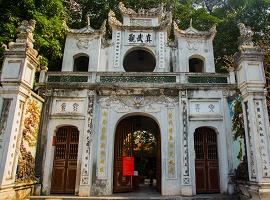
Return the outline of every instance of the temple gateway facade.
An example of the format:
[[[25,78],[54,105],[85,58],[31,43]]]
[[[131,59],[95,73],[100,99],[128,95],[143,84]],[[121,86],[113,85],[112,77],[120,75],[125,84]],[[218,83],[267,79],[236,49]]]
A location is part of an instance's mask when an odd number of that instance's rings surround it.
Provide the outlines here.
[[[33,46],[33,32],[36,21],[22,22],[17,40],[6,47],[5,58],[1,74],[0,103],[1,118],[0,125],[0,153],[1,157],[0,174],[1,196],[7,199],[22,198],[34,192],[41,195],[62,194],[72,194],[82,196],[110,195],[120,192],[138,191],[143,187],[154,187],[163,195],[178,195],[191,196],[201,193],[217,193],[232,194],[238,190],[249,199],[269,199],[270,189],[270,146],[269,121],[266,104],[265,78],[263,64],[263,54],[252,42],[253,32],[246,26],[240,23],[239,53],[234,56],[238,64],[237,69],[230,69],[228,74],[216,74],[212,42],[216,33],[215,26],[208,31],[198,31],[191,24],[187,30],[182,30],[172,21],[171,12],[160,7],[148,10],[142,9],[137,12],[120,3],[119,8],[124,19],[121,23],[111,10],[108,15],[108,23],[112,31],[112,40],[105,39],[106,23],[98,30],[91,28],[89,19],[87,26],[81,29],[68,29],[61,72],[51,72],[41,65],[39,80],[35,85],[36,94],[33,86],[36,68],[41,60]],[[247,152],[249,181],[237,184],[231,180],[237,166],[238,143],[233,140],[230,97],[236,94],[240,90],[244,117]],[[173,26],[175,41],[169,41],[169,36]]]

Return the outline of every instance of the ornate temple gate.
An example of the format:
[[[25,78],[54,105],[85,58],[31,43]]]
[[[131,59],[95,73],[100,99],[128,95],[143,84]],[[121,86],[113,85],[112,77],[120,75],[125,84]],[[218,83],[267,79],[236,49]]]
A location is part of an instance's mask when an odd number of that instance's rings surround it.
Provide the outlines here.
[[[196,182],[196,189],[197,193],[217,193],[220,191],[219,182],[219,164],[217,148],[217,136],[214,130],[210,128],[204,127],[196,129],[194,136],[195,150],[196,157],[195,160]]]
[[[156,142],[156,187],[159,192],[161,191],[161,149],[159,128],[155,121],[149,117],[139,116],[131,116],[133,117],[128,117],[124,119],[119,123],[117,127],[115,136],[114,155],[114,174],[113,185],[114,183],[113,192],[130,192],[136,190],[139,186],[138,182],[139,177],[125,176],[122,175],[123,166],[122,165],[122,156],[134,156],[134,137],[133,133],[138,130],[146,130],[142,128],[144,128],[153,133],[155,133]],[[154,123],[154,127],[149,126],[147,129],[148,123],[144,123],[144,120],[148,120],[152,121],[152,126]]]
[[[51,193],[57,193],[74,194],[75,190],[76,175],[77,165],[78,145],[79,137],[79,133],[78,128],[69,126],[59,128],[56,134],[54,159],[52,175],[51,188]]]

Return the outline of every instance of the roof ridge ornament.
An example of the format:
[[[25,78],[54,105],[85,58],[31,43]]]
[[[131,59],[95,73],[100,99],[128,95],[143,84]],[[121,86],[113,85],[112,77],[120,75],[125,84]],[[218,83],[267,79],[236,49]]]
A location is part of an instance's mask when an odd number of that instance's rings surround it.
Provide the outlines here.
[[[248,53],[262,53],[262,51],[259,46],[254,45],[253,39],[254,31],[252,31],[251,27],[247,26],[243,23],[238,23],[238,25],[240,32],[240,36],[238,37],[238,41],[239,45],[238,48],[241,53],[243,52]],[[236,53],[236,57],[238,56]]]
[[[123,24],[118,20],[117,19],[115,14],[111,9],[108,14],[108,22],[111,27],[114,27],[119,28],[117,27],[122,27]]]
[[[137,14],[135,11],[130,8],[126,8],[123,2],[121,1],[120,1],[118,6],[122,14],[130,15],[135,14]]]
[[[185,30],[180,29],[175,21],[173,23],[174,27],[174,31],[176,35],[189,38],[209,38],[213,39],[215,37],[216,31],[216,25],[215,25],[210,29],[207,31],[200,31],[194,28],[193,25],[193,20],[191,19],[190,21],[189,28],[188,28]]]
[[[90,14],[88,12],[86,16],[87,23],[87,27],[90,28]]]
[[[36,21],[32,19],[28,21],[27,20],[23,20],[18,28],[19,29],[19,33],[17,35],[15,42],[9,42],[8,46],[4,44],[2,45],[5,49],[6,53],[8,51],[27,51],[31,53],[32,55],[37,56],[38,54],[38,52],[34,49],[33,44],[35,41],[33,38],[33,33],[35,29]]]
[[[139,11],[137,12],[130,8],[126,8],[123,2],[121,1],[120,1],[118,6],[121,13],[123,15],[137,17],[154,17],[161,16],[164,12],[164,6],[162,2],[158,7],[149,9],[145,9],[141,8],[137,10]]]
[[[192,25],[193,22],[191,17],[189,27],[192,27],[193,29],[193,23]]]
[[[251,29],[251,27],[247,26],[246,27],[244,23],[238,23],[238,25],[240,32],[240,37],[238,38],[240,45],[249,46],[254,46],[253,39],[254,32]]]

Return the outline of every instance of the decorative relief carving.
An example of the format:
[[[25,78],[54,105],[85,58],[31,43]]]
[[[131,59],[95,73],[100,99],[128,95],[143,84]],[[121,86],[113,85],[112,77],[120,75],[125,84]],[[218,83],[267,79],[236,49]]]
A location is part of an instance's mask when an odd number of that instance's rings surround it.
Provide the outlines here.
[[[20,146],[20,152],[18,164],[17,174],[16,181],[19,182],[27,182],[36,180],[35,175],[35,154],[35,150],[37,141],[39,126],[41,111],[41,107],[38,102],[34,100],[30,100],[27,104],[26,113],[24,122],[24,126],[23,130],[22,139]],[[23,102],[20,107],[23,108]]]
[[[144,108],[148,110],[150,112],[156,112],[160,110],[159,106],[164,105],[168,107],[172,107],[175,106],[178,102],[177,98],[165,96],[166,95],[162,94],[159,96],[145,96],[147,97],[141,96],[126,96],[118,95],[116,96],[115,94],[108,97],[103,97],[98,100],[102,107],[114,106],[116,111],[119,112],[127,112],[131,110],[132,109],[137,109]]]
[[[183,117],[183,138],[182,142],[183,150],[183,167],[184,165],[183,172],[183,181],[182,179],[183,184],[188,185],[190,184],[190,180],[189,165],[189,156],[188,133],[188,122],[187,103],[187,93],[186,91],[182,91],[181,94],[181,101]],[[196,112],[198,111],[199,113],[200,109],[200,105],[198,104],[196,104]]]
[[[97,173],[97,178],[100,179],[106,179],[106,161],[107,163],[106,159],[107,143],[107,132],[108,114],[108,110],[106,109],[102,109],[101,131],[99,138],[98,164]]]
[[[267,142],[267,137],[264,124],[263,117],[262,101],[260,100],[256,100],[254,101],[256,113],[257,119],[257,132],[259,140],[259,152],[260,154],[262,167],[263,177],[269,178],[270,177],[269,168],[270,165],[269,160],[268,150],[267,149],[268,147],[266,146]]]
[[[168,120],[168,156],[168,167],[167,165],[168,171],[168,178],[176,178],[176,170],[175,149],[174,132],[174,114],[172,109],[168,109],[168,116],[167,114]]]
[[[76,44],[79,49],[88,49],[89,45],[89,41],[90,43],[89,39],[78,39]]]
[[[198,41],[194,40],[187,40],[187,48],[190,50],[197,50],[199,45],[198,46]]]
[[[150,19],[130,19],[130,22],[131,26],[152,26],[152,20]]]
[[[89,170],[90,154],[91,138],[93,131],[93,109],[95,97],[95,92],[90,90],[89,92],[88,90],[88,99],[87,118],[87,127],[86,138],[83,155],[82,158],[82,166],[81,181],[81,185],[89,185],[89,177],[90,175]]]

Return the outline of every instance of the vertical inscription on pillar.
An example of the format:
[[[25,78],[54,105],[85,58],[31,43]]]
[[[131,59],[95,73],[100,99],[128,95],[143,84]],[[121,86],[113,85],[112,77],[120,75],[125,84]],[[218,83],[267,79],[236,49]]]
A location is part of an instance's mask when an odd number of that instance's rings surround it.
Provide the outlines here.
[[[267,138],[263,116],[264,113],[262,109],[262,100],[255,100],[254,102],[255,106],[257,122],[257,132],[259,140],[259,149],[262,165],[262,167],[263,177],[268,178],[270,177],[269,168],[270,164],[269,163],[269,157],[267,148],[269,148],[266,146],[267,142]]]
[[[256,173],[254,161],[254,156],[253,145],[251,141],[252,137],[251,135],[250,126],[249,113],[248,102],[244,102],[245,110],[246,114],[247,130],[248,138],[248,142],[250,150],[250,160],[249,160],[251,168],[250,170],[251,172],[251,178],[252,180],[256,179]]]
[[[168,109],[168,143],[168,178],[176,178],[175,161],[175,149],[174,132],[174,123],[173,125],[174,119],[174,114],[172,109]]]
[[[188,145],[188,129],[187,125],[188,120],[187,107],[187,98],[186,91],[182,91],[181,94],[182,111],[183,121],[183,139],[182,143],[183,149],[183,167],[184,165],[183,172],[183,178],[182,182],[185,186],[186,185],[190,184],[189,162]]]
[[[87,118],[87,131],[85,136],[86,140],[84,145],[85,145],[84,147],[82,159],[81,182],[81,185],[89,185],[89,170],[90,154],[91,138],[93,131],[93,108],[95,96],[94,91],[88,91],[88,99]]]
[[[99,143],[98,159],[98,163],[97,174],[98,179],[106,179],[106,158],[107,140],[107,133],[108,113],[107,109],[103,109],[102,111],[101,124],[101,132],[99,138],[100,136]]]
[[[161,32],[159,34],[159,68],[164,69],[165,67],[165,34]]]
[[[0,119],[0,137],[3,137],[6,127],[7,123],[7,121],[9,110],[11,103],[12,99],[3,99],[3,103]],[[1,149],[1,145],[0,147]]]
[[[115,42],[114,55],[114,67],[117,68],[120,66],[120,58],[121,50],[120,52],[121,46],[121,31],[117,31],[116,34]]]

